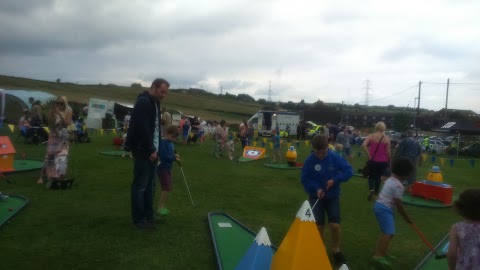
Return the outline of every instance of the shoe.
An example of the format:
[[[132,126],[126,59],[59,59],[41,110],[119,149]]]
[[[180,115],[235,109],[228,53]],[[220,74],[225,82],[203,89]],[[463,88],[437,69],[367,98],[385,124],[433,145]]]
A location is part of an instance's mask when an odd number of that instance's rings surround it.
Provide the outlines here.
[[[380,266],[390,268],[392,266],[390,262],[388,261],[386,257],[372,257],[372,261],[376,264]]]
[[[160,209],[158,209],[157,212],[157,214],[164,216],[168,216],[170,212],[168,209],[164,208]]]
[[[342,252],[337,252],[332,255],[332,256],[334,263],[338,265],[346,264],[347,262]]]
[[[367,198],[367,201],[372,201],[372,200],[374,196],[374,191],[372,190],[370,190],[370,192]]]
[[[138,229],[155,230],[156,228],[156,226],[152,223],[149,222],[145,220],[143,220],[133,224]]]
[[[1,193],[0,191],[0,201],[4,200],[5,199],[9,198],[9,196]]]

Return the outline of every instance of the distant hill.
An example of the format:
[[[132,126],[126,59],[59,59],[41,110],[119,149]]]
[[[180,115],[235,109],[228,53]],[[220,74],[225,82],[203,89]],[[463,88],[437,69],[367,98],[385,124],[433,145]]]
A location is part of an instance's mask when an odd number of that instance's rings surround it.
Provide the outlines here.
[[[163,104],[169,109],[176,109],[188,115],[197,115],[203,119],[208,120],[217,120],[224,119],[228,122],[235,123],[240,123],[243,119],[247,119],[261,109],[262,105],[256,102],[244,102],[236,100],[233,95],[224,96],[220,95],[216,95],[200,89],[171,89],[170,93]],[[136,100],[136,96],[143,90],[149,90],[145,87],[132,87],[118,86],[113,84],[103,85],[86,85],[64,82],[52,82],[0,75],[0,88],[7,89],[40,90],[56,95],[65,95],[71,101],[87,104],[90,98],[97,98],[133,104]]]

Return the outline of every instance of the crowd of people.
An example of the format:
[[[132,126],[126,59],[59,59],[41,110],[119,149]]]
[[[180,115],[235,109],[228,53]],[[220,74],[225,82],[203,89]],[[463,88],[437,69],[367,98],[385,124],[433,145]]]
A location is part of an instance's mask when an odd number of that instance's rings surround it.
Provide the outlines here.
[[[227,121],[223,120],[210,126],[196,116],[192,118],[183,117],[178,125],[172,125],[171,115],[161,103],[167,96],[170,84],[166,80],[158,78],[153,81],[149,90],[139,94],[132,111],[126,115],[123,122],[125,127],[124,150],[130,152],[133,159],[133,178],[130,189],[131,201],[131,218],[134,228],[152,230],[159,225],[154,213],[166,217],[171,213],[167,206],[168,196],[172,189],[172,167],[174,162],[181,162],[180,156],[176,152],[174,143],[179,136],[184,144],[202,142],[205,134],[211,134],[215,145],[214,156],[220,160],[227,151],[229,159],[233,159],[235,143],[240,142],[242,148],[248,145],[251,138],[251,125],[244,120],[235,136],[229,136]],[[416,167],[419,162],[422,151],[420,143],[415,139],[412,131],[407,131],[404,138],[397,144],[395,153],[392,157],[390,137],[385,135],[386,125],[382,122],[378,122],[373,133],[367,136],[362,145],[369,161],[370,171],[368,175],[368,201],[375,201],[372,209],[381,231],[372,259],[374,263],[386,267],[391,266],[392,257],[388,254],[388,248],[395,233],[394,210],[395,208],[407,223],[413,223],[402,204],[402,195],[416,179]],[[328,123],[324,134],[315,135],[311,141],[312,151],[306,159],[301,172],[301,183],[308,197],[319,233],[323,239],[326,225],[332,238],[330,249],[334,263],[340,265],[347,261],[341,249],[341,227],[340,186],[353,176],[352,160],[352,146],[355,142],[354,132],[348,130],[347,126],[336,126]],[[468,235],[480,235],[480,217],[477,210],[480,205],[480,189],[471,189],[462,193],[455,206],[459,212],[467,220],[453,225],[451,230],[448,260],[451,269],[473,269],[480,266],[479,253],[471,250],[478,250],[480,240],[468,238]],[[49,112],[45,123],[49,128],[47,147],[44,163],[38,183],[42,183],[65,179],[67,175],[68,155],[70,140],[68,127],[72,122],[72,110],[69,106],[66,97],[60,96],[56,100],[53,108]],[[43,113],[40,105],[33,102],[31,112],[25,112],[19,122],[19,126],[27,128]],[[274,129],[272,136],[273,161],[282,162],[280,151],[281,139],[278,133]],[[157,208],[154,208],[155,178],[159,179],[161,190]],[[300,125],[299,139],[304,137],[305,129]],[[7,195],[0,193],[0,200],[8,199]]]

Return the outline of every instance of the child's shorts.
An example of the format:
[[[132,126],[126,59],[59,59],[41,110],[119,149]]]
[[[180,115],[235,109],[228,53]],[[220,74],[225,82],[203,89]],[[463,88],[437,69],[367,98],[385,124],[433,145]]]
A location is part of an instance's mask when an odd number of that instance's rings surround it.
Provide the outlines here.
[[[383,234],[394,235],[395,233],[395,229],[394,218],[393,209],[382,204],[378,202],[375,202],[374,207],[374,211],[375,215],[380,227]]]
[[[335,198],[324,198],[318,201],[313,210],[313,212],[317,225],[321,225],[321,226],[325,225],[325,211],[328,218],[328,223],[340,224],[340,208],[339,197]],[[316,195],[315,197],[312,196],[308,199],[312,208],[317,200]]]
[[[171,170],[159,169],[158,168],[157,173],[160,183],[162,191],[171,191],[172,189],[172,185]]]

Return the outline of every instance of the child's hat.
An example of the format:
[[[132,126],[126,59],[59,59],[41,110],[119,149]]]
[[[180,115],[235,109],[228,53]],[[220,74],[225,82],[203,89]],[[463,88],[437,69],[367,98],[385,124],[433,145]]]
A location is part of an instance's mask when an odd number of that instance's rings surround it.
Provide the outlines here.
[[[433,166],[431,170],[431,172],[437,173],[441,172],[439,167],[437,166]]]

